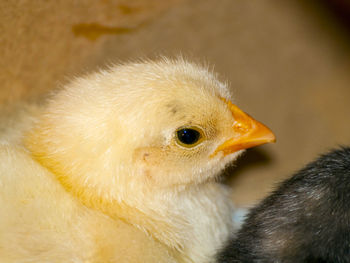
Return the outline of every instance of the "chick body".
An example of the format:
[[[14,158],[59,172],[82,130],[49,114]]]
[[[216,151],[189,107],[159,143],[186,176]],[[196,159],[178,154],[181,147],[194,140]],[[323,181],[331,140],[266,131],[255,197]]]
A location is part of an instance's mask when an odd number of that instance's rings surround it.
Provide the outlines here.
[[[5,263],[10,262],[87,262],[105,263],[110,262],[176,262],[169,249],[149,236],[121,220],[110,218],[104,214],[84,206],[73,196],[58,184],[54,175],[31,158],[25,150],[17,147],[2,145],[0,149],[1,162],[0,167],[0,246],[0,261]]]
[[[229,100],[230,96],[226,86],[207,70],[179,59],[174,61],[166,60],[155,62],[144,62],[121,65],[74,80],[53,96],[42,112],[35,114],[33,125],[24,129],[23,144],[12,143],[12,138],[1,147],[0,205],[2,210],[0,218],[0,258],[2,262],[196,262],[211,262],[216,251],[234,230],[232,220],[233,208],[226,188],[215,182],[215,178],[222,169],[243,151],[238,150],[230,154],[216,153],[215,149],[227,141],[242,135],[231,127],[235,119],[225,100]],[[176,137],[179,127],[190,127],[201,131],[202,140],[197,145],[180,145]]]
[[[327,153],[308,165],[293,176],[282,183],[276,191],[266,198],[249,213],[246,220],[238,234],[218,255],[218,262],[223,263],[237,262],[246,263],[266,263],[270,262],[293,263],[311,263],[315,262],[330,263],[350,263],[350,148],[346,147]]]

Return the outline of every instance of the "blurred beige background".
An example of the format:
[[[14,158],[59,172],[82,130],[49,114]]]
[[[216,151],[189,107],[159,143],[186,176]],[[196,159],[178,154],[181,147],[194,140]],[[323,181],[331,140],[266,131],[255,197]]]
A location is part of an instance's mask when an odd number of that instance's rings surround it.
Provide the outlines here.
[[[322,152],[341,144],[350,144],[350,29],[345,12],[337,13],[335,8],[326,1],[270,0],[132,0],[99,0],[71,1],[67,0],[47,1],[17,0],[19,1],[0,1],[0,103],[3,113],[8,106],[20,105],[25,101],[40,100],[48,91],[66,82],[69,78],[84,72],[94,70],[114,61],[145,57],[154,57],[159,54],[174,55],[181,53],[196,60],[204,60],[213,65],[223,78],[229,81],[238,105],[246,111],[269,126],[277,135],[278,143],[250,150],[238,163],[236,168],[227,169],[227,182],[234,188],[233,199],[240,205],[249,206],[267,194],[273,186]],[[345,0],[337,0],[338,4],[346,4]]]

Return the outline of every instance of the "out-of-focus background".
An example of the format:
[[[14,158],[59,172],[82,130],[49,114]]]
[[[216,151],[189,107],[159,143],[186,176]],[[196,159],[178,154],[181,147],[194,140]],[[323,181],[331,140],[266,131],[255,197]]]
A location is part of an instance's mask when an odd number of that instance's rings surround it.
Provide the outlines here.
[[[229,81],[238,105],[250,114],[270,127],[276,134],[278,140],[276,144],[259,147],[248,151],[237,164],[237,168],[227,170],[227,181],[233,188],[233,198],[237,204],[244,206],[252,205],[267,194],[275,184],[290,175],[320,153],[341,144],[350,144],[350,12],[350,0],[344,0],[283,0],[166,0],[98,0],[72,1],[68,0],[46,1],[45,0],[0,1],[0,105],[3,109],[30,101],[37,101],[49,91],[80,73],[95,70],[109,62],[145,57],[155,57],[159,54],[174,55],[181,53],[196,60],[210,62],[223,78]]]

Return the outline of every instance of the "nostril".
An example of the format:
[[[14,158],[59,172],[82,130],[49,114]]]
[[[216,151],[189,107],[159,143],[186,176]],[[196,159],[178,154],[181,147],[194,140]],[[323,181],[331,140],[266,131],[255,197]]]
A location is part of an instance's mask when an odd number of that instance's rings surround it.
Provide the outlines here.
[[[240,122],[235,122],[235,124],[233,126],[234,131],[241,134],[244,134],[248,132],[250,127],[247,125]]]

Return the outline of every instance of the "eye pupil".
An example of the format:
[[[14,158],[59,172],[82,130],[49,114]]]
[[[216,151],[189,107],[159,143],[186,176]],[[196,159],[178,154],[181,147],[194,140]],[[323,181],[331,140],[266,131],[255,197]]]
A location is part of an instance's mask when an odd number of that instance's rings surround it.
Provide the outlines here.
[[[184,144],[189,145],[195,144],[200,139],[201,135],[199,132],[193,129],[188,128],[184,128],[177,131],[177,134],[178,140]]]

